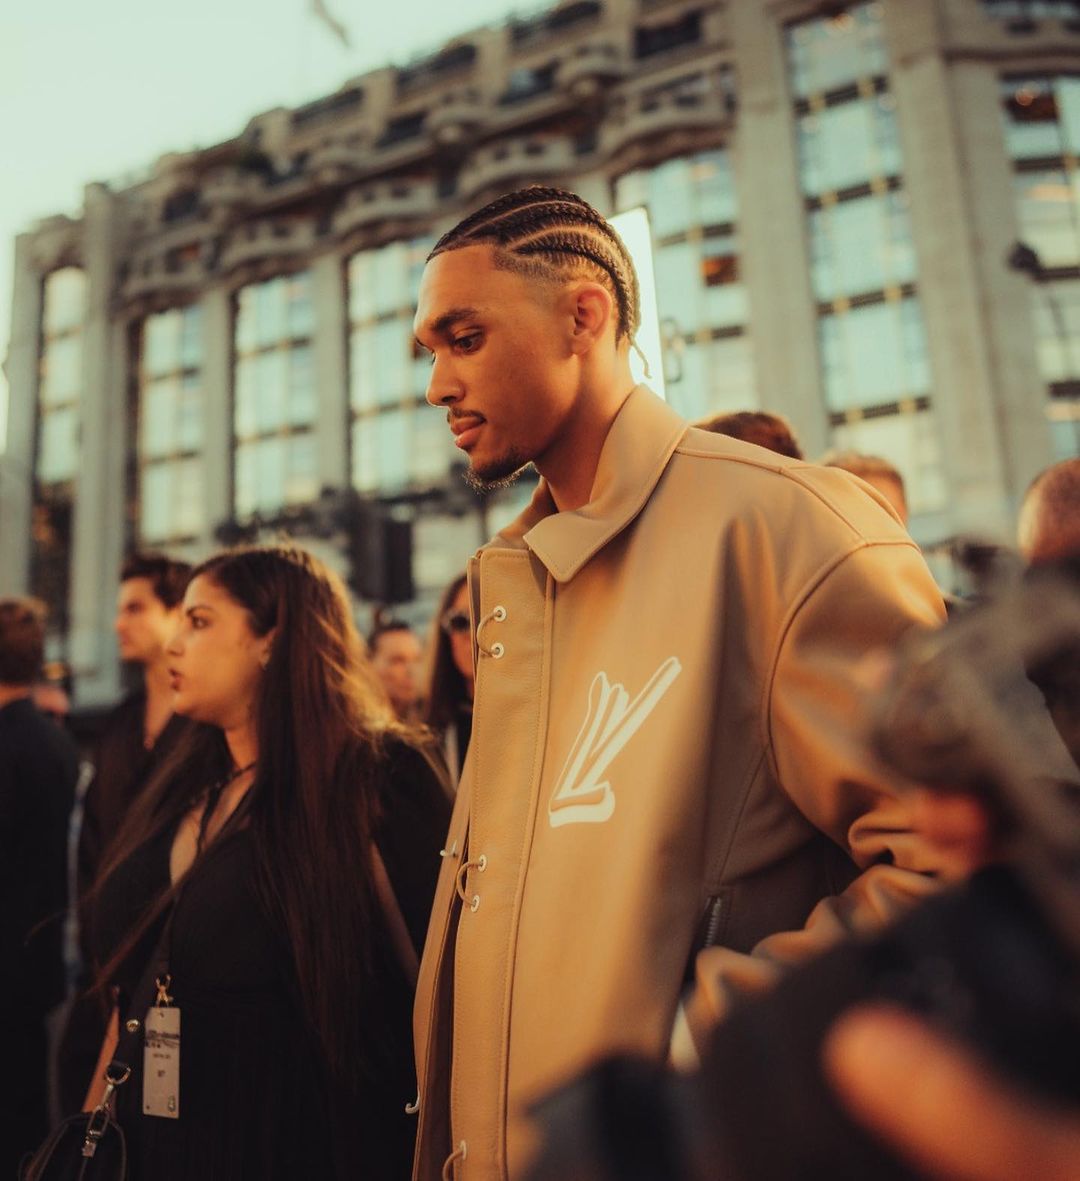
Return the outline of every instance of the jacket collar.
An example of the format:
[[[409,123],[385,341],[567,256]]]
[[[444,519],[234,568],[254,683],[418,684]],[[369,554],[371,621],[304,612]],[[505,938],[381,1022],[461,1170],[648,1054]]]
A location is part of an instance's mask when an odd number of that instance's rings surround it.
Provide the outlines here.
[[[601,452],[589,502],[576,511],[558,512],[545,481],[541,480],[528,508],[494,540],[493,545],[528,546],[558,583],[569,582],[588,561],[634,519],[646,503],[689,424],[648,388],[640,384],[632,390],[614,419]]]

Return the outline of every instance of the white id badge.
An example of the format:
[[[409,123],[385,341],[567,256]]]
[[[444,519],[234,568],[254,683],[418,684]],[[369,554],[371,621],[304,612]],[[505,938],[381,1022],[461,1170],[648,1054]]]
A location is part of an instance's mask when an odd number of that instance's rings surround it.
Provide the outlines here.
[[[173,1119],[179,1118],[180,1032],[180,1012],[177,1007],[155,1006],[148,1011],[145,1021],[143,1108],[144,1114]]]

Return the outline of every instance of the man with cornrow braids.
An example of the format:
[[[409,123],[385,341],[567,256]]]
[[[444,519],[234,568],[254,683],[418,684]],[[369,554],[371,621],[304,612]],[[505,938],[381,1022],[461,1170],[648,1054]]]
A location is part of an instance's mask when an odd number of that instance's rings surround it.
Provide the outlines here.
[[[911,625],[938,625],[943,602],[917,550],[886,505],[840,474],[690,426],[631,375],[629,358],[639,320],[638,284],[627,249],[601,215],[574,193],[531,187],[503,197],[463,221],[435,245],[421,281],[415,329],[433,359],[427,401],[443,409],[477,488],[497,487],[531,462],[542,476],[531,505],[468,563],[476,672],[473,734],[453,817],[419,980],[415,1023],[420,1089],[416,1179],[523,1178],[536,1147],[527,1105],[607,1053],[625,1050],[689,1062],[734,987],[761,986],[780,969],[848,932],[881,922],[929,891],[936,857],[909,826],[908,804],[862,748],[855,728],[860,662],[869,649],[892,646]]]

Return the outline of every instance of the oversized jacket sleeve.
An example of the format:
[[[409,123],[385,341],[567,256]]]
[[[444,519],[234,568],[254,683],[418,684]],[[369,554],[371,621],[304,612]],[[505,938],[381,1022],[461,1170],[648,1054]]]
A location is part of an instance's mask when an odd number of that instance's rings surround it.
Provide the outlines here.
[[[847,849],[862,872],[843,894],[819,901],[802,929],[770,935],[747,956],[724,948],[708,948],[697,957],[696,986],[678,1020],[671,1052],[677,1064],[690,1064],[703,1033],[724,1015],[733,994],[767,987],[781,968],[820,952],[846,934],[879,927],[936,888],[934,874],[941,868],[932,848],[911,828],[909,798],[871,754],[864,740],[868,653],[890,650],[911,626],[939,626],[944,616],[941,598],[917,549],[909,540],[864,542],[815,574],[781,626],[772,658],[763,717],[766,749],[775,781],[812,824]]]

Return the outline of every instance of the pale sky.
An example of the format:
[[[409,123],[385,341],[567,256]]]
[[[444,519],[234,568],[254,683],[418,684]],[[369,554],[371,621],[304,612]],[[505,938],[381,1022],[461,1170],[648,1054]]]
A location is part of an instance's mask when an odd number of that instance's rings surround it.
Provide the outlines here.
[[[549,6],[525,0],[512,5],[505,0],[326,0],[326,8],[350,31],[352,46],[346,49],[312,12],[312,0],[186,0],[178,6],[121,0],[7,0],[0,23],[0,157],[6,162],[0,187],[0,360],[6,356],[9,335],[14,237],[42,216],[80,211],[83,186],[91,181],[112,181],[147,168],[160,154],[214,144],[238,134],[252,115],[277,106],[294,106],[330,92],[349,78],[385,64],[405,62],[472,28],[505,21],[514,9],[526,12]],[[6,435],[7,382],[0,373],[0,452]]]

